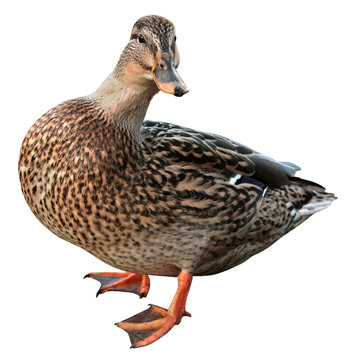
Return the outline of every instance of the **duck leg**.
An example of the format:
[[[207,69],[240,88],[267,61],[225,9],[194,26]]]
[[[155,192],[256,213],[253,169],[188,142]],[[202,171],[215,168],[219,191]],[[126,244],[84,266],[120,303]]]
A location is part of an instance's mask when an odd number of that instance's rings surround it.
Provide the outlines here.
[[[92,278],[99,281],[101,285],[96,295],[102,294],[108,291],[116,291],[131,292],[137,294],[141,298],[146,296],[149,290],[150,284],[150,278],[146,275],[142,275],[131,273],[126,273],[101,272],[99,273],[91,273],[87,274],[84,278]]]
[[[185,309],[186,302],[192,279],[192,274],[183,272],[181,272],[178,277],[178,289],[168,309],[168,310],[155,305],[150,305],[150,308],[142,312],[119,323],[115,324],[128,333],[133,348],[143,347],[156,341],[170,331],[173,326],[179,324],[183,316],[192,316]]]

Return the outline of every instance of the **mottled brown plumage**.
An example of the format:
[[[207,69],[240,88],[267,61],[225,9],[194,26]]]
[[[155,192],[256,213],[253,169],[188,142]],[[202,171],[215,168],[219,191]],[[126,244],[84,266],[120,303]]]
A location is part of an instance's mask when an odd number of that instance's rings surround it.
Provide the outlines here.
[[[56,235],[84,249],[110,265],[128,272],[153,275],[178,276],[180,272],[196,275],[207,275],[221,272],[239,264],[266,248],[308,218],[311,214],[328,206],[335,197],[317,184],[293,177],[298,167],[290,163],[279,163],[229,139],[217,135],[204,133],[161,122],[143,122],[148,105],[159,89],[181,96],[187,89],[175,71],[179,61],[173,24],[164,18],[151,16],[138,20],[133,29],[131,37],[115,69],[96,92],[91,95],[67,101],[48,111],[29,130],[22,144],[19,162],[19,172],[23,194],[31,209],[39,220]],[[185,313],[183,304],[182,310],[177,313],[176,324]],[[138,343],[139,337],[132,345],[141,346],[148,344]]]

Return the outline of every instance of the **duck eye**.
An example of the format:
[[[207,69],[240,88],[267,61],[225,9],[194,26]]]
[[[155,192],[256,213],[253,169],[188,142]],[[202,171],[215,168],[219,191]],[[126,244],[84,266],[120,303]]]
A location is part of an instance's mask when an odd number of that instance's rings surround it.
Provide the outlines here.
[[[138,42],[141,43],[145,43],[145,37],[141,34],[139,34],[138,38]]]
[[[174,40],[172,41],[176,42],[177,37],[175,36],[174,35]]]

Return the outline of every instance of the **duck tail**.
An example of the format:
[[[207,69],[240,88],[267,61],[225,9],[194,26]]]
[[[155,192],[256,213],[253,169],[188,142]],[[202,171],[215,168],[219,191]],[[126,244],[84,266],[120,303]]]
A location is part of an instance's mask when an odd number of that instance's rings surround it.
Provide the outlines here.
[[[302,216],[306,216],[311,215],[324,209],[331,205],[332,202],[336,199],[337,199],[333,193],[327,193],[323,191],[320,191],[312,190],[313,195],[309,202],[302,206],[298,211],[298,215]]]
[[[320,185],[316,183],[298,178],[294,178],[293,180],[299,185],[305,189],[308,197],[306,202],[300,207],[297,210],[297,216],[309,216],[326,208],[331,205],[331,204],[337,197],[332,193],[325,192],[325,188]]]

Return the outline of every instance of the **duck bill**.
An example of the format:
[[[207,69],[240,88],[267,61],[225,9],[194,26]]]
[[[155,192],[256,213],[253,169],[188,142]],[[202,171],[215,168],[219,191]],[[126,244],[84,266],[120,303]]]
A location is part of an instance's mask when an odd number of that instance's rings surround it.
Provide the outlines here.
[[[178,74],[174,65],[174,62],[172,57],[166,54],[162,54],[161,50],[158,50],[154,64],[151,72],[158,89],[166,93],[172,94],[179,97],[184,95],[189,91],[185,84]]]

